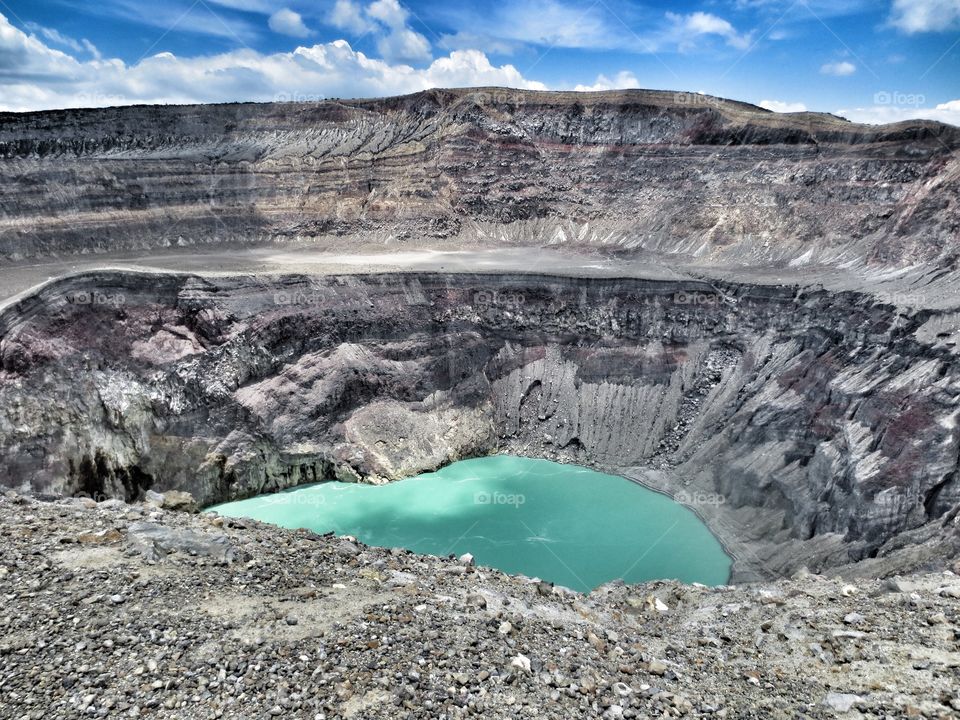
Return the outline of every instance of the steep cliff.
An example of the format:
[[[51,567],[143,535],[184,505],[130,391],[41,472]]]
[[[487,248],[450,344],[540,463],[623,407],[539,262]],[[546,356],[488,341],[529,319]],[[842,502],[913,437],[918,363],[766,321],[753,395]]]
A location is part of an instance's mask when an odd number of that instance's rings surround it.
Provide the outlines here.
[[[788,572],[800,566],[831,567],[868,557],[900,534],[937,521],[960,503],[958,409],[960,385],[953,340],[928,330],[951,317],[931,310],[908,314],[865,296],[781,287],[521,275],[419,274],[205,278],[104,272],[73,277],[50,285],[0,315],[0,444],[6,483],[25,490],[139,498],[145,489],[187,489],[205,503],[331,478],[384,482],[499,449],[575,461],[621,472],[689,501],[738,555],[740,577]]]
[[[794,264],[897,266],[926,262],[952,265],[960,222],[960,128],[922,121],[885,126],[857,125],[832,116],[809,113],[779,115],[748,105],[697,94],[642,91],[591,93],[543,93],[493,89],[431,91],[397,98],[292,104],[142,107],[0,115],[0,259],[130,249],[217,244],[302,243],[324,248],[409,244],[454,247],[519,243],[597,246],[681,255],[697,263],[745,266]]]

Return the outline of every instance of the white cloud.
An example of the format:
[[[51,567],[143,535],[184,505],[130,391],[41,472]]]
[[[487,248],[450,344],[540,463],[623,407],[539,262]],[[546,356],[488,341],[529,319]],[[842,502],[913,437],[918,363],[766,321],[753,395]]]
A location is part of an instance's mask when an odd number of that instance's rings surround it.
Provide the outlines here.
[[[370,17],[380,21],[389,27],[393,28],[398,27],[403,27],[406,23],[409,13],[403,8],[399,4],[398,0],[376,0],[366,8],[366,14]]]
[[[5,68],[0,78],[0,110],[18,111],[70,107],[84,107],[143,103],[229,102],[243,100],[264,101],[301,98],[379,96],[418,91],[434,87],[501,86],[546,90],[544,84],[527,79],[512,65],[493,66],[484,53],[476,50],[458,50],[436,59],[423,69],[366,56],[342,40],[298,48],[291,52],[263,54],[248,49],[184,59],[169,53],[160,53],[130,66],[118,59],[81,61],[15,28],[0,13],[0,67]]]
[[[91,42],[87,38],[82,38],[81,43],[86,51],[94,58],[98,60],[102,58],[102,56],[98,48]]]
[[[398,0],[375,0],[366,9],[366,16],[385,25],[389,32],[379,39],[377,45],[378,50],[385,59],[401,61],[423,61],[431,59],[430,44],[424,36],[408,27],[409,12],[399,4]]]
[[[270,16],[268,20],[268,24],[271,30],[278,33],[294,37],[303,38],[309,36],[311,32],[304,23],[301,15],[287,8],[284,8],[277,11]]]
[[[750,46],[752,39],[751,34],[739,34],[730,22],[713,14],[698,11],[691,14],[684,15],[668,12],[667,17],[673,25],[672,32],[676,35],[681,49],[689,49],[696,38],[706,35],[716,35],[724,38],[730,46],[740,49],[746,49]]]
[[[429,60],[432,56],[429,43],[424,36],[408,28],[397,28],[378,40],[377,47],[380,54],[387,60],[416,62]]]
[[[411,13],[396,0],[374,0],[364,8],[352,0],[337,0],[328,17],[329,22],[337,28],[351,32],[357,35],[372,33],[377,36],[377,49],[383,58],[391,61],[414,62],[428,61],[432,58],[430,42],[423,35],[409,27],[408,22]]]
[[[624,70],[619,72],[612,80],[601,73],[593,85],[585,85],[579,84],[575,86],[574,90],[587,92],[594,91],[603,91],[616,89],[639,88],[639,82],[633,73]]]
[[[474,4],[450,3],[435,6],[435,17],[458,32],[493,38],[501,42],[531,45],[547,48],[567,48],[601,50],[622,50],[639,53],[651,53],[677,50],[686,51],[696,49],[696,42],[712,36],[721,38],[728,45],[741,49],[749,47],[753,33],[741,33],[728,21],[711,13],[695,12],[687,14],[655,12],[642,4],[618,5],[616,15],[603,3],[584,3],[565,0],[512,0],[485,6],[480,10]]]
[[[939,32],[948,31],[960,27],[960,0],[894,0],[889,24],[904,32],[910,34],[925,32]]]
[[[32,22],[26,22],[25,27],[31,32],[41,36],[49,42],[64,47],[79,53],[86,52],[95,58],[100,58],[100,51],[88,40],[84,38],[79,41],[71,37],[67,36],[52,28],[48,28]]]
[[[222,12],[218,12],[202,0],[182,3],[174,0],[164,0],[160,2],[143,2],[136,0],[112,0],[95,3],[84,3],[89,12],[102,14],[161,29],[157,36],[164,35],[174,29],[178,32],[191,33],[225,38],[233,42],[250,43],[257,41],[259,33],[257,28],[244,19]],[[245,4],[238,0],[232,5],[226,0],[222,0],[216,4],[229,6]]]
[[[336,28],[358,34],[363,34],[373,29],[374,25],[363,17],[362,8],[351,0],[336,0],[328,18],[329,22]]]
[[[547,86],[540,82],[528,80],[512,65],[493,66],[483,52],[476,50],[452,51],[449,56],[436,59],[424,71],[414,71],[422,85],[420,89],[434,87],[496,86],[540,90],[547,90]]]
[[[583,6],[576,4],[566,4],[560,0],[525,0],[505,3],[494,7],[480,16],[470,16],[458,18],[453,25],[502,39],[550,47],[577,48],[608,48],[621,47],[635,40],[620,23],[611,24],[609,15],[597,5]]]
[[[820,71],[821,74],[831,75],[841,77],[853,75],[857,69],[856,65],[847,61],[838,61],[840,62],[828,63],[821,66]]]
[[[895,106],[878,104],[873,106],[838,110],[836,114],[855,122],[878,124],[897,122],[905,120],[922,119],[934,120],[960,126],[960,99],[939,104],[932,108]]]
[[[808,110],[805,104],[801,102],[786,102],[775,100],[762,100],[759,104],[760,107],[779,113],[785,113],[804,112]]]

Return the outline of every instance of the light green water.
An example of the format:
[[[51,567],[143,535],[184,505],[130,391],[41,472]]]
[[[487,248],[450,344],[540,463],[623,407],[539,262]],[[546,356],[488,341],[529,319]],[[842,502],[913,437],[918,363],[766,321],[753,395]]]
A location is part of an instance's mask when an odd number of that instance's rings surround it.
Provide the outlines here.
[[[540,578],[584,592],[617,577],[633,583],[667,577],[712,585],[727,583],[731,562],[719,543],[694,513],[667,497],[624,479],[580,467],[514,456],[495,456],[457,462],[436,472],[382,486],[328,482],[209,508],[225,516],[252,518],[285,527],[352,535],[370,545],[407,548],[416,552],[437,555],[472,553],[478,564]]]

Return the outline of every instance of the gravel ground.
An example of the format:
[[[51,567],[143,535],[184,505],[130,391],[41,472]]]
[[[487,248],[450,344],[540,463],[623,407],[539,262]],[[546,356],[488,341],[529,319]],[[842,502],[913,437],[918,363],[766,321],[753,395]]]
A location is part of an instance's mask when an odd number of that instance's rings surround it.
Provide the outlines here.
[[[401,550],[370,548],[349,539],[281,529],[249,521],[163,510],[154,505],[77,499],[43,501],[8,493],[0,500],[0,718],[156,717],[161,718],[631,718],[960,717],[960,577],[950,572],[847,585],[841,580],[806,574],[776,584],[710,588],[664,581],[628,587],[614,582],[586,595],[472,565],[470,559],[423,557]]]

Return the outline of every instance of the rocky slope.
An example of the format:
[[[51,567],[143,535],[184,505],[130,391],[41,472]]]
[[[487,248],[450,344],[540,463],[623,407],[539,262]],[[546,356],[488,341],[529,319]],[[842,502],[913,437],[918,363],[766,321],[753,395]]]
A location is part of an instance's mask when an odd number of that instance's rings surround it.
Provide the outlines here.
[[[40,502],[8,493],[0,498],[0,718],[18,718],[287,718],[336,720],[354,718],[650,718],[954,718],[960,716],[960,578],[954,572],[851,584],[815,574],[758,586],[708,588],[661,581],[637,586],[605,585],[587,596],[459,561],[367,547],[352,541],[216,517],[164,512],[148,505],[76,500]]]
[[[937,552],[918,551],[905,560],[900,543],[907,532],[934,539],[960,501],[958,407],[960,385],[951,313],[905,312],[864,295],[785,287],[525,275],[417,274],[207,277],[103,272],[57,281],[0,314],[0,454],[4,459],[3,483],[22,490],[138,499],[147,490],[184,489],[206,504],[328,478],[381,482],[429,470],[459,458],[500,451],[575,461],[627,475],[680,498],[699,511],[736,557],[735,577],[740,580],[843,565],[874,557],[875,575],[940,564],[960,549],[948,536]]]
[[[697,94],[642,91],[591,93],[541,93],[496,89],[434,90],[404,97],[300,104],[145,107],[0,115],[0,259],[202,244],[305,243],[324,248],[412,245],[440,247],[541,243],[654,251],[709,265],[756,266],[842,264],[846,267],[898,267],[924,263],[953,268],[960,221],[960,129],[924,121],[885,126],[857,125],[832,116],[807,113],[779,115],[748,105]]]

